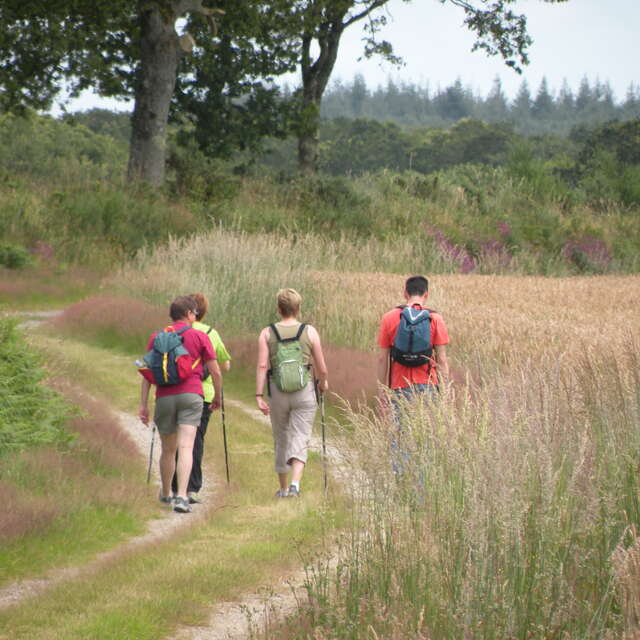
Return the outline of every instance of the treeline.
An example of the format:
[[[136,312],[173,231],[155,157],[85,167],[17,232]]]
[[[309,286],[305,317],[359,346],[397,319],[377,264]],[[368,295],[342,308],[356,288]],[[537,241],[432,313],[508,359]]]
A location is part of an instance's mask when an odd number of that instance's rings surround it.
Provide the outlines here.
[[[522,82],[515,98],[509,101],[503,90],[500,79],[496,78],[492,88],[486,96],[479,95],[458,80],[446,88],[433,90],[428,86],[419,86],[413,83],[396,83],[389,79],[386,86],[368,87],[362,74],[356,74],[350,83],[335,82],[325,93],[321,113],[325,120],[340,118],[357,119],[361,118],[394,123],[404,127],[420,126],[445,128],[464,118],[473,118],[489,123],[511,123],[515,131],[524,135],[552,133],[566,136],[576,124],[592,125],[612,120],[624,120],[640,117],[640,86],[631,84],[624,99],[617,101],[608,82],[591,81],[585,76],[575,92],[565,81],[558,92],[550,88],[547,79],[543,78],[538,89],[531,88],[526,80]]]
[[[640,117],[630,120],[609,122],[598,125],[575,125],[566,137],[555,135],[523,136],[509,123],[489,123],[465,117],[448,128],[403,127],[391,122],[382,123],[371,119],[338,118],[321,122],[320,172],[334,176],[359,175],[386,170],[397,172],[410,171],[427,175],[466,165],[508,168],[517,175],[534,171],[553,175],[570,189],[579,188],[582,201],[594,203],[617,203],[626,206],[640,206]],[[245,174],[265,169],[276,172],[281,176],[292,175],[296,172],[294,140],[272,140],[263,153],[237,154],[221,175],[219,162],[211,159],[196,148],[182,145],[178,127],[172,135],[168,156],[169,178],[167,186],[175,192],[205,199],[229,190],[229,182],[224,176],[230,165],[234,174]],[[80,132],[90,130],[99,135],[96,139],[101,146],[91,153],[103,158],[105,141],[114,138],[120,142],[123,155],[128,133],[128,115],[96,109],[64,118],[75,138],[84,144],[84,138]],[[29,149],[23,138],[24,133],[13,119],[0,120],[7,127],[7,139],[17,135],[22,149]],[[4,147],[8,161],[22,155],[23,160],[42,167],[47,163],[32,161],[28,152],[13,154],[15,140]],[[35,150],[39,154],[61,134],[50,133]],[[79,145],[75,150],[86,157],[91,156]],[[0,168],[11,166],[11,162],[3,162],[0,151]]]
[[[287,172],[272,155],[273,169],[256,162],[211,160],[196,148],[182,146],[175,131],[170,137],[168,178],[162,189],[123,187],[127,144],[93,132],[81,124],[34,116],[26,119],[0,115],[0,235],[5,243],[6,267],[16,268],[16,254],[53,265],[62,260],[107,268],[166,241],[216,228],[260,234],[268,233],[330,245],[337,256],[365,244],[374,259],[369,270],[406,270],[405,257],[412,246],[411,263],[433,272],[457,271],[565,274],[582,273],[637,272],[640,231],[640,119],[576,129],[569,140],[551,136],[527,138],[495,125],[464,119],[448,130],[422,129],[422,136],[394,125],[362,120],[326,122],[343,136],[334,138],[325,156],[344,163],[336,175],[303,176]],[[398,168],[384,167],[385,154],[396,145],[414,145],[415,155],[398,153]],[[109,128],[107,115],[87,119],[99,128]],[[358,168],[345,177],[345,167]]]

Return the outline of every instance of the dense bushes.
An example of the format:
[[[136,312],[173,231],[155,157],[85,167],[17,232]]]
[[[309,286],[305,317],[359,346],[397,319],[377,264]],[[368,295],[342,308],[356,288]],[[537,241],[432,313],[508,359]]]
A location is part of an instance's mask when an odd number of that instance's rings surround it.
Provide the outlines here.
[[[59,395],[43,384],[44,373],[37,357],[30,351],[17,330],[15,322],[6,318],[0,318],[0,392],[2,399],[0,406],[0,456],[10,451],[18,451],[34,445],[47,444],[63,444],[72,441],[72,435],[65,430],[64,425],[70,410]]]
[[[32,255],[107,267],[126,259],[142,248],[219,227],[252,233],[272,232],[292,238],[315,233],[320,241],[372,240],[385,243],[384,255],[397,254],[392,266],[382,265],[383,269],[401,269],[409,245],[411,256],[442,271],[542,273],[550,275],[638,270],[637,246],[640,242],[640,165],[633,163],[637,123],[611,124],[591,132],[579,132],[561,148],[556,138],[521,139],[502,127],[464,119],[447,131],[423,130],[411,138],[396,126],[360,121],[340,124],[335,142],[328,141],[325,152],[358,169],[359,175],[294,176],[282,171],[271,174],[256,164],[239,166],[205,157],[200,151],[177,144],[178,136],[173,138],[166,189],[128,188],[114,177],[124,169],[125,146],[82,127],[33,116],[23,121],[5,115],[0,120],[0,141],[6,143],[0,154],[0,235],[12,245],[25,247]],[[406,167],[401,171],[366,171],[398,145]],[[13,252],[4,262],[19,260]],[[16,145],[24,147],[21,158]]]
[[[31,261],[31,256],[25,248],[19,245],[15,245],[10,243],[0,242],[0,267],[5,267],[11,269],[18,269],[27,266]]]
[[[114,180],[123,175],[126,166],[127,146],[107,135],[96,134],[83,126],[70,124],[50,118],[28,114],[25,118],[7,114],[0,114],[0,178],[9,183],[9,187],[16,186],[15,179],[34,179],[46,181],[61,186],[105,179]]]

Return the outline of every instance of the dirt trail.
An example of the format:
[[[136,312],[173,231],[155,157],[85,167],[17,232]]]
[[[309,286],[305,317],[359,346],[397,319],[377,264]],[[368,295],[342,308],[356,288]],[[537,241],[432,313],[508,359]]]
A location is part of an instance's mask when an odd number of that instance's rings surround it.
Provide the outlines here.
[[[305,597],[304,583],[306,578],[305,570],[301,569],[286,576],[235,601],[216,603],[205,626],[182,628],[173,636],[171,640],[242,640],[253,636],[252,630],[262,630],[269,620],[281,618],[295,611],[298,602]],[[327,460],[331,462],[332,477],[339,477],[346,473],[346,458],[336,446],[327,446]],[[225,397],[225,404],[241,410],[257,422],[271,429],[270,419],[256,408],[252,408],[240,401]],[[320,437],[312,436],[310,446],[311,450],[322,451],[322,441]]]
[[[256,629],[262,629],[268,620],[285,615],[294,611],[298,600],[304,596],[303,587],[306,573],[301,569],[234,601],[215,603],[206,626],[181,628],[171,637],[175,640],[238,640],[251,637],[250,626]],[[193,525],[208,515],[206,505],[214,502],[213,495],[221,486],[219,482],[212,486],[209,481],[200,492],[204,505],[194,505],[194,511],[188,515],[178,514],[166,509],[160,518],[150,521],[145,534],[132,538],[115,549],[99,554],[87,565],[53,570],[40,578],[24,580],[0,588],[0,610],[29,598],[33,598],[47,589],[63,582],[91,574],[110,560],[170,536],[179,529]],[[141,455],[148,461],[151,431],[143,428],[138,418],[123,412],[114,412],[120,424],[135,442]],[[239,409],[264,426],[270,428],[269,418],[240,401],[225,397],[226,405]],[[152,482],[159,484],[157,458],[159,447],[156,436]],[[320,450],[321,438],[312,437],[311,449]],[[328,457],[338,458],[338,451],[333,447],[328,447]]]
[[[301,569],[292,574],[278,579],[267,587],[262,587],[236,601],[215,603],[206,626],[181,628],[171,637],[177,640],[237,640],[251,636],[251,629],[262,629],[268,620],[292,612],[303,595],[305,572]],[[98,555],[90,562],[82,566],[51,570],[42,577],[18,581],[0,588],[0,610],[33,597],[63,582],[91,574],[111,560],[168,537],[179,530],[196,524],[208,515],[214,502],[214,494],[221,486],[220,481],[207,483],[200,493],[204,504],[195,505],[190,515],[179,514],[164,508],[161,517],[148,522],[146,532],[142,535],[134,537],[116,548]],[[135,443],[142,458],[148,461],[152,431],[144,428],[137,417],[120,411],[114,411],[114,416]],[[257,422],[270,429],[270,420],[257,409],[252,408],[240,401],[225,397],[226,405],[241,410]],[[20,315],[29,318],[20,324],[20,328],[31,328],[61,313],[57,311],[44,312],[25,312]],[[327,446],[327,457],[331,462],[333,472],[345,473],[346,461],[335,446]],[[152,472],[153,483],[159,486],[159,473],[157,461],[160,449],[159,440],[156,434]],[[321,451],[322,445],[321,437],[313,436],[309,448]]]
[[[205,518],[210,510],[206,506],[214,504],[213,495],[221,485],[214,480],[207,482],[200,493],[203,504],[195,505],[192,513],[187,515],[174,512],[167,507],[159,506],[161,517],[148,521],[146,533],[134,537],[114,549],[99,554],[89,563],[80,567],[69,567],[51,570],[41,577],[22,580],[0,587],[0,609],[16,604],[25,599],[36,596],[45,590],[64,581],[88,575],[114,558],[171,536],[176,531],[193,525]],[[135,443],[142,458],[148,462],[151,442],[151,430],[144,427],[137,417],[120,411],[113,411],[114,417]],[[20,323],[19,328],[32,328],[61,313],[60,311],[47,311],[45,312],[26,312],[19,314],[28,319]],[[160,448],[159,439],[156,433],[154,449],[154,459],[152,467],[152,481],[155,487],[160,485],[158,462]]]
[[[99,554],[90,562],[80,567],[70,567],[49,571],[43,577],[18,581],[0,588],[0,609],[16,604],[25,599],[36,596],[45,590],[65,581],[91,574],[112,559],[171,536],[176,531],[193,525],[205,518],[209,510],[206,505],[214,504],[213,494],[221,485],[209,482],[203,488],[200,494],[204,504],[195,505],[192,514],[179,514],[159,505],[159,509],[162,509],[160,517],[149,521],[145,533],[134,537],[114,549]],[[150,430],[144,428],[138,418],[123,412],[113,412],[121,426],[135,442],[142,457],[148,460],[150,445]],[[154,450],[154,461],[151,481],[157,486],[159,485],[159,475],[157,461],[159,446],[157,435]]]

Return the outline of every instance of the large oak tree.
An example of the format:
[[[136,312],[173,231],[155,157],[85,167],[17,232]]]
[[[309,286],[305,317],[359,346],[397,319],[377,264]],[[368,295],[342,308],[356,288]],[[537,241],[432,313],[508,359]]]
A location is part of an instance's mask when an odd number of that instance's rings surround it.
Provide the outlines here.
[[[205,5],[205,0],[48,0],[3,0],[0,9],[0,108],[18,110],[28,108],[47,109],[64,88],[73,96],[90,87],[102,96],[134,97],[128,176],[130,180],[143,180],[153,185],[160,185],[164,181],[167,128],[170,105],[174,92],[179,61],[193,47],[193,39],[187,34],[179,35],[176,29],[177,20],[192,13],[205,16],[213,27],[214,8]]]
[[[229,29],[241,33],[236,42],[233,33],[224,33],[223,57],[212,58],[214,7],[205,0],[2,0],[0,12],[0,109],[47,108],[64,86],[73,96],[90,87],[102,95],[135,98],[128,175],[131,180],[141,179],[157,186],[164,181],[167,124],[178,77],[177,106],[203,126],[218,111],[226,116],[218,122],[230,122],[229,114],[247,114],[236,132],[257,120],[259,133],[270,127],[272,121],[259,115],[273,112],[275,94],[261,86],[259,74],[276,74],[298,64],[302,79],[293,127],[298,139],[299,169],[308,174],[317,170],[320,103],[337,59],[340,40],[346,28],[366,20],[365,56],[380,54],[395,61],[392,45],[378,37],[388,18],[384,10],[390,0],[272,0],[268,2],[224,0],[215,4],[234,12],[237,21],[228,20]],[[526,18],[510,9],[517,0],[433,0],[433,4],[449,2],[462,10],[466,27],[477,35],[475,48],[504,58],[515,70],[527,62],[527,49],[531,41],[526,28]],[[198,42],[189,34],[178,35],[175,24],[180,17],[190,17]],[[236,80],[245,69],[252,78],[250,85]],[[238,109],[238,100],[244,100],[252,109]],[[192,64],[185,64],[185,54],[194,52]],[[248,141],[250,127],[245,127],[243,141]],[[210,126],[208,135],[215,139],[216,133]],[[562,2],[567,0],[542,0],[546,2]]]

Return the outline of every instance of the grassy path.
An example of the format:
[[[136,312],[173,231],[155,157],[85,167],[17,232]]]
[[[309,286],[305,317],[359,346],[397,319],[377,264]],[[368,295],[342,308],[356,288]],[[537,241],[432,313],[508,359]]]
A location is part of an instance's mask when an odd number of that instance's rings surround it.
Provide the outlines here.
[[[205,470],[207,480],[217,478],[210,502],[202,510],[202,515],[176,516],[175,521],[186,524],[142,545],[115,544],[101,560],[91,559],[83,570],[52,583],[38,595],[36,608],[32,597],[26,596],[0,612],[0,638],[137,638],[190,637],[190,628],[210,628],[212,607],[217,603],[228,603],[217,611],[231,611],[249,593],[254,593],[262,585],[277,584],[283,575],[295,574],[340,519],[331,499],[323,501],[321,471],[318,456],[312,452],[302,500],[276,501],[272,499],[275,476],[272,470],[271,432],[251,416],[236,397],[243,385],[239,383],[235,389],[231,383],[225,387],[232,480],[230,488],[224,484],[224,462],[218,415],[213,416],[206,443]],[[132,415],[137,405],[138,378],[128,358],[81,343],[44,335],[33,335],[33,344],[47,353],[48,361],[64,374],[82,382],[88,393],[107,396],[114,408]],[[140,479],[133,491],[146,493],[149,503],[155,506],[157,486],[145,487],[146,460],[140,455]],[[70,546],[86,544],[81,536],[70,542]],[[43,573],[56,568],[43,566]],[[162,514],[161,506],[157,506],[156,516]]]

